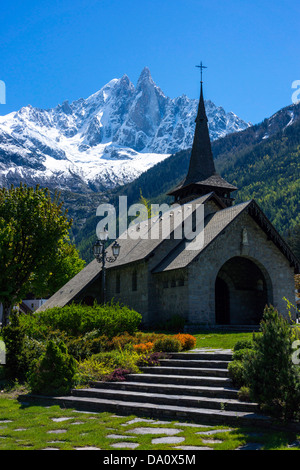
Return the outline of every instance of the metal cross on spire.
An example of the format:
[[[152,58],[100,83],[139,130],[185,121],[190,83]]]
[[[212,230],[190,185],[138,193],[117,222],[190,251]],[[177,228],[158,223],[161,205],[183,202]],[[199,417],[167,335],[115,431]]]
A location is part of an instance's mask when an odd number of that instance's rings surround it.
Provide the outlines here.
[[[202,60],[200,64],[201,65],[197,65],[194,67],[200,68],[201,80],[201,84],[203,83],[202,79],[203,69],[207,68],[207,67],[203,65]]]

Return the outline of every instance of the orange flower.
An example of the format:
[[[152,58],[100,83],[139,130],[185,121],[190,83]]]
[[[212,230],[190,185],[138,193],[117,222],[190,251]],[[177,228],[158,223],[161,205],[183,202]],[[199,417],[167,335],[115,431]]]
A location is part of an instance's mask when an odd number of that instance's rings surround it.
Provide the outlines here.
[[[180,334],[173,335],[180,341],[183,350],[189,350],[195,348],[196,342],[196,338],[193,336],[189,334],[184,334],[178,333]]]
[[[146,342],[148,343],[141,343],[133,346],[135,351],[139,353],[144,353],[148,352],[153,349],[153,345],[155,345],[151,342]]]

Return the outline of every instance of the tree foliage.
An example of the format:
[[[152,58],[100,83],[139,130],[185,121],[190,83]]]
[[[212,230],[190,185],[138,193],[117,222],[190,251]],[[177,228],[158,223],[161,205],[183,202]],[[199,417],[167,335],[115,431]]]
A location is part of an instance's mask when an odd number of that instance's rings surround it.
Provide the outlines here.
[[[49,278],[54,266],[60,266],[63,272],[63,258],[61,254],[67,252],[64,244],[68,239],[68,232],[73,222],[67,217],[67,211],[63,211],[62,205],[59,201],[59,195],[56,194],[53,201],[48,190],[40,187],[32,188],[20,183],[20,187],[0,188],[0,263],[2,268],[0,274],[0,301],[4,307],[4,325],[11,306],[21,301],[24,296],[31,290],[31,280],[37,280],[37,275],[42,274]],[[38,291],[38,282],[36,286]]]

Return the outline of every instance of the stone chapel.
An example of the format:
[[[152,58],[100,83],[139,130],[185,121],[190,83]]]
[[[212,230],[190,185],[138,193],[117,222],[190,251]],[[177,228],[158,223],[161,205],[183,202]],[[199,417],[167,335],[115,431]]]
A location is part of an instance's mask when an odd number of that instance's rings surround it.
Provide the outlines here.
[[[158,325],[176,315],[184,317],[186,325],[192,327],[212,327],[218,325],[256,325],[260,323],[265,305],[274,305],[283,315],[287,315],[286,298],[295,304],[295,291],[294,274],[300,272],[300,262],[253,199],[236,205],[232,193],[239,189],[227,182],[216,172],[213,158],[203,95],[202,80],[194,138],[188,172],[182,182],[168,194],[174,198],[174,210],[190,210],[192,218],[196,205],[203,205],[204,211],[202,242],[197,249],[189,249],[189,241],[184,237],[178,238],[174,236],[175,226],[170,222],[169,238],[161,235],[161,226],[166,217],[173,217],[171,212],[140,223],[138,229],[144,236],[136,239],[122,235],[117,240],[120,246],[120,253],[115,262],[106,265],[106,301],[113,299],[141,312],[144,326]],[[73,302],[91,303],[95,300],[101,302],[102,283],[101,266],[95,259],[49,299],[38,311],[57,306],[64,306]],[[146,236],[155,226],[160,235],[155,238]]]

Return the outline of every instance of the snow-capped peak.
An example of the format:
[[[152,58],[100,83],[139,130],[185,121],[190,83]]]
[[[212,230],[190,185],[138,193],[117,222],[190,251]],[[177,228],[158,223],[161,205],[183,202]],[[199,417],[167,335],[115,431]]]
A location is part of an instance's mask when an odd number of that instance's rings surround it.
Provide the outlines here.
[[[152,166],[176,151],[191,147],[193,138],[198,101],[191,99],[184,95],[173,99],[168,98],[152,79],[149,68],[145,67],[142,71],[135,87],[125,73],[120,79],[112,79],[98,91],[85,99],[81,98],[71,103],[67,100],[53,108],[48,110],[25,106],[16,112],[0,118],[0,178],[2,184],[16,183],[21,180],[31,184],[40,183],[49,186],[58,186],[75,190],[79,190],[88,186],[94,191],[130,182]],[[229,133],[244,129],[249,126],[232,112],[226,113],[223,108],[215,106],[211,101],[206,101],[211,138],[215,139]]]

